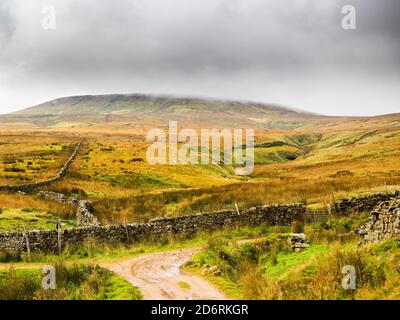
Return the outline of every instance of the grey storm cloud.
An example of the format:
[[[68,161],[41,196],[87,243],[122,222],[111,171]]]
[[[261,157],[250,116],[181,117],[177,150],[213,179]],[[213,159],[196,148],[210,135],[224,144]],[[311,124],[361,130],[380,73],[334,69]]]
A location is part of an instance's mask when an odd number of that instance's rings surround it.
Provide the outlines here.
[[[12,35],[15,29],[16,23],[12,14],[10,6],[8,2],[3,2],[5,3],[0,3],[0,43],[5,43]]]
[[[119,93],[139,92],[205,96],[273,102],[325,114],[373,114],[399,112],[400,80],[400,1],[396,0],[155,0],[123,0],[111,1],[79,0],[39,0],[32,2],[20,0],[1,0],[0,12],[0,113],[18,109],[61,96],[82,94]],[[354,5],[357,15],[357,30],[345,31],[341,26],[341,8],[346,4]],[[53,5],[56,11],[56,30],[44,30],[40,24],[43,17],[42,8],[46,5]]]

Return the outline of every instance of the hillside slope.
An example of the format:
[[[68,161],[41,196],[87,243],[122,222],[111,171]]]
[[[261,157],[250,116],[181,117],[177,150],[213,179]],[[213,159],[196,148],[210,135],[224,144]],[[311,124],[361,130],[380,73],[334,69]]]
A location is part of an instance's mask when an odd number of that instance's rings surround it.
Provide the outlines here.
[[[59,125],[109,123],[135,121],[142,123],[155,123],[175,120],[199,124],[211,124],[225,126],[241,124],[243,126],[268,127],[278,129],[282,129],[305,126],[307,119],[314,116],[310,113],[268,104],[196,98],[178,98],[170,96],[158,96],[134,94],[130,95],[114,94],[112,95],[76,96],[56,99],[45,103],[0,117],[0,122],[28,122],[44,127]]]
[[[123,132],[135,131],[152,128],[159,126],[163,127],[168,125],[168,121],[177,121],[182,125],[189,126],[193,128],[229,127],[242,128],[246,127],[273,130],[327,131],[331,132],[361,130],[392,129],[400,127],[400,113],[370,117],[348,117],[316,115],[308,112],[270,104],[245,101],[236,101],[186,97],[134,94],[110,94],[108,95],[91,95],[64,97],[12,113],[0,116],[0,125],[10,128],[14,125],[32,126],[42,128],[62,128],[79,130],[102,131],[112,131],[119,130]]]

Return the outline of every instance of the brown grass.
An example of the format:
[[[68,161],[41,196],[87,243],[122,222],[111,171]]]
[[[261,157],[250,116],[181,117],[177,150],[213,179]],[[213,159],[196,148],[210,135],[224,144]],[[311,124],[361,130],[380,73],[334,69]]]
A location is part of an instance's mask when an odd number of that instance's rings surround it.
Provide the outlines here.
[[[147,146],[141,129],[135,132],[132,128],[125,133],[112,130],[105,134],[95,130],[85,133],[86,141],[65,179],[47,188],[48,189],[93,200],[101,220],[106,223],[142,221],[158,216],[172,216],[225,209],[233,209],[236,203],[240,208],[269,203],[287,203],[300,202],[325,206],[333,200],[354,195],[362,192],[383,191],[399,188],[400,182],[400,131],[394,127],[390,129],[377,126],[377,120],[371,121],[371,126],[362,130],[354,125],[360,121],[348,120],[345,126],[342,122],[326,130],[321,128],[310,131],[275,131],[257,130],[256,144],[278,141],[290,144],[288,151],[294,148],[304,155],[293,161],[288,160],[256,165],[253,177],[243,178],[234,176],[229,167],[177,165],[163,165],[153,166],[144,161]],[[0,155],[24,158],[35,148],[53,143],[71,143],[77,140],[72,129],[69,133],[60,131],[28,133],[16,131],[13,135],[0,134]],[[38,173],[22,172],[7,173],[0,170],[0,182],[18,182],[21,177],[35,181],[56,171],[69,152],[68,148],[61,152],[42,150],[38,157],[54,156],[55,162]],[[34,205],[29,197],[21,198],[2,194],[0,207],[29,207]],[[268,148],[263,148],[258,151],[268,153]],[[277,147],[271,147],[274,153]]]

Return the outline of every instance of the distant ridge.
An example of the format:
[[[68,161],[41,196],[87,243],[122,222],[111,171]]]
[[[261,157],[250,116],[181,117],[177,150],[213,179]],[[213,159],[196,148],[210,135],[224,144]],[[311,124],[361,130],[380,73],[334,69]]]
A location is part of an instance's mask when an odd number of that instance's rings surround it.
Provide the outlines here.
[[[47,127],[59,124],[91,124],[116,122],[137,121],[148,123],[156,123],[169,120],[177,120],[199,124],[209,123],[219,125],[226,125],[263,126],[265,121],[275,122],[279,120],[292,120],[318,116],[304,111],[271,104],[247,101],[237,101],[212,98],[186,97],[163,95],[131,94],[106,94],[104,95],[88,95],[64,97],[59,98],[25,109],[5,115],[0,117],[1,123],[6,119],[10,122],[28,122]]]
[[[280,110],[284,112],[293,112],[299,114],[316,115],[313,113],[294,108],[291,108],[274,104],[270,104],[245,100],[236,100],[213,98],[206,97],[186,96],[160,95],[142,94],[104,94],[100,95],[83,95],[62,97],[51,100],[38,105],[7,114],[10,115],[23,115],[39,113],[42,114],[51,113],[50,106],[68,106],[83,105],[93,103],[98,104],[98,112],[109,111],[105,109],[100,109],[105,106],[101,103],[115,104],[119,102],[127,103],[136,102],[142,102],[165,103],[173,101],[176,103],[186,103],[184,104],[197,103],[204,104],[205,107],[212,104],[228,105],[234,108],[236,106],[256,106],[260,108],[265,108],[265,110]]]

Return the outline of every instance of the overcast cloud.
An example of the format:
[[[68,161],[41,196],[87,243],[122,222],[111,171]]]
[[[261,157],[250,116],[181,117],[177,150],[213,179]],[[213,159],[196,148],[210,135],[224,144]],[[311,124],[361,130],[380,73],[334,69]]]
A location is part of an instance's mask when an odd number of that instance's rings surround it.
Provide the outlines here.
[[[75,0],[48,0],[44,1],[0,0],[0,114],[20,109],[62,96],[87,94],[122,93],[157,93],[239,99],[276,103],[319,113],[333,115],[369,115],[400,112],[400,1],[396,0],[124,0],[115,1]],[[341,7],[346,4],[353,4],[357,10],[357,30],[348,31],[341,28]],[[41,25],[43,5],[52,5],[56,8],[57,30],[44,30]]]

